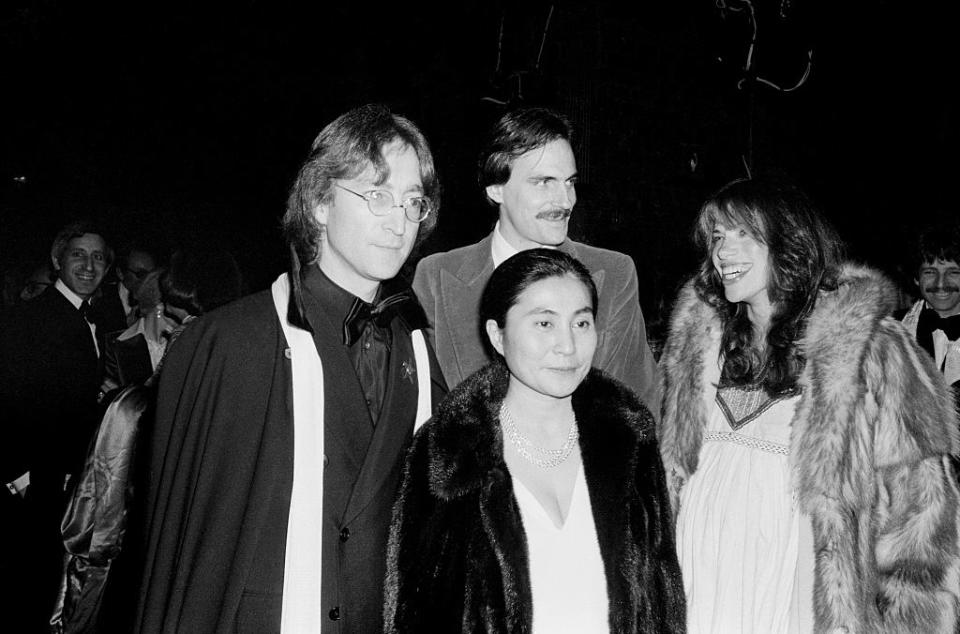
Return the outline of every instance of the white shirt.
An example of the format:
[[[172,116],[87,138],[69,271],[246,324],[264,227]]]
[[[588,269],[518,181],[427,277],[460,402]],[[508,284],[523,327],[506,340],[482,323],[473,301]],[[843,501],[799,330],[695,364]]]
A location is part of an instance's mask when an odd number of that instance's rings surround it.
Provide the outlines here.
[[[156,342],[147,336],[144,325],[145,321],[142,316],[135,321],[133,325],[117,336],[117,341],[124,341],[130,339],[139,334],[143,336],[147,344],[149,356],[151,361],[152,369],[156,369],[164,353],[166,345],[166,341]]]
[[[495,269],[506,260],[519,252],[519,250],[513,247],[503,236],[500,230],[500,222],[498,221],[495,226],[492,234],[491,245],[491,255]],[[556,247],[548,245],[537,245],[537,248],[556,248]]]
[[[513,478],[513,489],[520,511],[528,546],[533,615],[532,634],[588,634],[609,632],[609,609],[606,578],[582,464],[578,470],[570,506],[565,522],[561,527],[556,527],[537,499],[517,478]]]
[[[61,279],[57,279],[55,283],[55,287],[78,311],[84,300],[70,289]],[[94,344],[97,356],[101,356],[96,336],[96,327],[94,323],[87,321]]]
[[[135,308],[130,302],[131,296],[130,292],[122,282],[117,284],[118,294],[126,316],[129,324],[130,315],[134,312]]]

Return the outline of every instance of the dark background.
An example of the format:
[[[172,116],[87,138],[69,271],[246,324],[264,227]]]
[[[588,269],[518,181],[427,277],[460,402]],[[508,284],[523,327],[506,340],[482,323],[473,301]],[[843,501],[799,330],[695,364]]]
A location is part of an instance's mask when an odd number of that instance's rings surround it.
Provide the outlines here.
[[[13,0],[0,7],[0,264],[44,259],[56,229],[69,217],[86,216],[104,220],[114,243],[140,235],[166,249],[190,242],[224,245],[238,258],[251,291],[264,287],[286,264],[278,226],[289,184],[318,130],[342,111],[364,102],[381,101],[420,124],[432,144],[444,188],[440,222],[425,251],[445,249],[475,241],[488,232],[495,218],[475,182],[475,159],[484,131],[510,104],[545,104],[565,110],[577,126],[577,157],[581,178],[572,236],[632,254],[639,270],[644,311],[653,319],[696,260],[687,236],[702,198],[747,169],[787,173],[812,192],[849,243],[851,255],[893,273],[907,254],[908,236],[929,217],[954,214],[953,178],[957,168],[956,23],[945,4],[864,1],[755,0],[757,37],[751,73],[743,73],[752,29],[743,0],[660,2],[451,2],[443,9],[416,4],[234,2],[229,4],[79,3]],[[756,77],[788,88],[801,78],[812,49],[812,69],[806,83],[792,93],[775,90]]]

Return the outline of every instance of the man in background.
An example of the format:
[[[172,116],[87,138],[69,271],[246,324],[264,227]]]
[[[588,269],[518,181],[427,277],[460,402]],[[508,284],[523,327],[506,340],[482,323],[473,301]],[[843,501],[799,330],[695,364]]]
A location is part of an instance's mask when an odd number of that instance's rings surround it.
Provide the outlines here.
[[[2,588],[0,600],[6,604],[0,613],[10,631],[24,632],[44,631],[56,592],[63,552],[59,531],[68,481],[81,467],[89,438],[96,425],[102,336],[90,317],[90,302],[114,258],[100,230],[86,222],[73,222],[61,229],[52,245],[50,259],[57,278],[54,284],[32,300],[16,306],[0,316],[0,401],[4,409],[0,431],[0,482],[4,483],[2,510]]]
[[[907,312],[902,321],[909,331],[915,335],[920,346],[929,353],[944,376],[947,383],[952,386],[955,396],[960,397],[960,229],[955,225],[939,225],[926,228],[920,235],[914,258],[915,281],[921,297]]]
[[[571,143],[572,129],[565,116],[544,108],[526,108],[507,113],[495,124],[479,162],[479,182],[489,202],[498,209],[498,220],[490,235],[475,244],[424,258],[417,267],[413,286],[431,324],[430,334],[448,386],[452,388],[491,359],[479,322],[478,312],[480,296],[495,267],[519,251],[538,247],[557,248],[583,262],[592,273],[600,296],[597,317],[599,339],[594,364],[634,390],[652,411],[656,413],[656,365],[646,339],[644,321],[638,298],[638,280],[634,263],[628,255],[572,241],[567,236],[569,220],[576,202],[577,167]]]

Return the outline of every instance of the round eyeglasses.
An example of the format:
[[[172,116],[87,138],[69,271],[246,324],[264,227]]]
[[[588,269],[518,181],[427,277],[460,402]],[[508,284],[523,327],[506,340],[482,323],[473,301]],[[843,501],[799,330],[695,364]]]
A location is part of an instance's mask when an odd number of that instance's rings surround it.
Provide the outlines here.
[[[359,193],[335,183],[337,187],[365,200],[371,213],[377,216],[383,216],[389,214],[393,209],[398,207],[403,208],[406,218],[412,222],[419,223],[425,220],[432,211],[432,203],[427,197],[414,197],[408,198],[398,205],[390,191],[384,190],[372,190],[365,193]]]

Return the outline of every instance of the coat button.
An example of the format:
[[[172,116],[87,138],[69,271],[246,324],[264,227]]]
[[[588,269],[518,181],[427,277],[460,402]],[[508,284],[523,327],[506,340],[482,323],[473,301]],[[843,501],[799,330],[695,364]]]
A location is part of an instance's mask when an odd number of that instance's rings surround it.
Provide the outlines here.
[[[345,527],[339,532],[339,537],[341,542],[347,542],[349,539],[351,534],[349,528]]]
[[[328,614],[330,620],[334,621],[338,621],[340,618],[340,613],[339,606],[336,606],[330,610]]]

